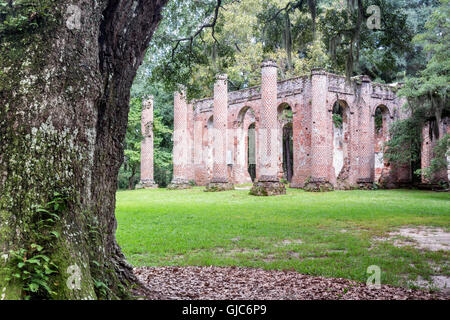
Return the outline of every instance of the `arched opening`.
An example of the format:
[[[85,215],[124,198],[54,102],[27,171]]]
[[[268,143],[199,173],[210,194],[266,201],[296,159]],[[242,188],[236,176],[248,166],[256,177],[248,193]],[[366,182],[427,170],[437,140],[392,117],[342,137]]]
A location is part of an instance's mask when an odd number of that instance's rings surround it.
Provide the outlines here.
[[[288,182],[292,182],[293,172],[293,128],[292,123],[287,123],[283,128],[283,169],[284,177]]]
[[[253,183],[255,181],[256,177],[256,136],[255,123],[253,123],[248,127],[247,148],[247,154],[248,164],[247,169]]]
[[[390,114],[388,109],[385,105],[380,105],[375,109],[374,116],[374,144],[375,142],[374,150],[375,152],[374,157],[374,168],[375,172],[374,174],[375,182],[380,182],[385,174],[386,175],[389,168],[389,163],[385,162],[384,151],[384,145],[387,140],[388,132],[388,121]]]
[[[334,103],[332,112],[333,130],[333,165],[335,172],[336,179],[340,182],[344,181],[349,177],[350,163],[348,145],[349,147],[349,108],[347,103],[342,100],[338,100]]]
[[[248,106],[244,106],[238,113],[237,122],[237,130],[236,132],[238,139],[236,147],[236,162],[237,166],[236,175],[236,182],[245,183],[254,182],[256,178],[257,156],[257,148],[256,146],[257,142],[256,127],[257,129],[255,113],[252,108]]]
[[[214,137],[213,132],[214,120],[212,115],[208,120],[207,123],[207,129],[208,133],[207,137],[208,141],[207,146],[207,153],[206,164],[208,177],[208,181],[212,180],[213,168],[213,147]]]
[[[292,108],[288,104],[284,103],[278,107],[278,116],[279,126],[281,134],[279,138],[280,147],[281,155],[281,164],[280,168],[282,180],[283,179],[291,183],[294,172],[293,159],[293,115]]]

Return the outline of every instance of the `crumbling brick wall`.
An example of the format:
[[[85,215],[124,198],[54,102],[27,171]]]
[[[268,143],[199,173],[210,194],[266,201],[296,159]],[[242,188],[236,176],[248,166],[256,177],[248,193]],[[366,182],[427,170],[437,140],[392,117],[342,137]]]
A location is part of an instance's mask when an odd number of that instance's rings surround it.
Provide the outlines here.
[[[381,105],[386,111],[388,124],[405,116],[401,109],[403,101],[396,96],[396,85],[373,84],[368,77],[355,77],[349,84],[344,77],[328,73],[320,69],[315,69],[310,75],[276,82],[275,91],[271,91],[272,96],[276,93],[276,102],[270,106],[270,118],[275,114],[281,105],[289,106],[293,113],[293,176],[290,187],[303,188],[307,182],[313,181],[330,183],[336,188],[346,188],[358,185],[371,185],[379,178],[381,173],[376,171],[376,153],[380,151],[380,142],[375,133],[375,109]],[[228,93],[227,134],[227,144],[226,159],[228,171],[228,180],[235,184],[247,183],[251,182],[248,170],[248,127],[255,122],[257,141],[257,179],[261,177],[266,170],[261,167],[262,159],[270,159],[278,170],[282,170],[282,148],[280,144],[282,133],[281,121],[272,121],[278,123],[278,136],[270,150],[269,158],[266,146],[261,146],[260,130],[267,127],[262,115],[263,105],[260,87],[253,87]],[[214,97],[200,100],[192,101],[194,114],[186,116],[187,138],[191,142],[183,142],[192,148],[192,165],[186,164],[184,178],[193,178],[198,185],[205,185],[212,180],[213,161],[211,157]],[[332,110],[336,101],[342,101],[347,106],[344,138],[345,144],[345,153],[341,170],[336,169],[334,165],[334,136]],[[381,170],[388,180],[394,183],[400,181],[405,182],[411,180],[411,169],[407,167],[394,170]],[[278,172],[277,177],[283,176],[283,172]],[[383,129],[384,136],[388,128]]]

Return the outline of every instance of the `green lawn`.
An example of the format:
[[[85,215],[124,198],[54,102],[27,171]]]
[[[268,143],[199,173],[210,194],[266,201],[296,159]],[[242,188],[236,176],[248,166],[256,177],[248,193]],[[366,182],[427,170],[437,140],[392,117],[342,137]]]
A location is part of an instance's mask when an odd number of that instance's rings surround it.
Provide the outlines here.
[[[289,189],[287,195],[275,197],[255,197],[248,195],[248,189],[206,194],[201,187],[190,190],[169,191],[164,189],[152,190],[122,191],[117,193],[117,199],[118,241],[129,261],[136,266],[196,265],[237,266],[259,267],[267,269],[295,270],[301,273],[329,277],[340,277],[363,281],[367,279],[367,266],[378,265],[382,271],[382,283],[405,286],[407,279],[414,279],[419,275],[427,279],[434,273],[433,268],[441,266],[440,274],[450,276],[448,264],[449,256],[448,251],[433,252],[407,247],[398,248],[389,242],[378,242],[372,238],[384,236],[389,231],[401,226],[437,226],[450,231],[450,194],[403,190],[385,191],[354,191],[323,193],[307,193],[300,190]]]

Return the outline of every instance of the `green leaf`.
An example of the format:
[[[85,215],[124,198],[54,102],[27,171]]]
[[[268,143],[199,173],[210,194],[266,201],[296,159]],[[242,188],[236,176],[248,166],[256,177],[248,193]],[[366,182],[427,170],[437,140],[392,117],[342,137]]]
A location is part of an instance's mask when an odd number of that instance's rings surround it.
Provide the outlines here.
[[[37,251],[42,251],[43,247],[37,244],[32,244],[31,247],[37,249]]]
[[[26,262],[28,263],[40,265],[41,263],[38,259],[30,258],[32,259],[28,259]]]
[[[39,288],[39,285],[35,283],[31,283],[30,285],[29,283],[29,287],[28,285],[30,291],[33,292],[37,292]]]
[[[51,231],[53,232],[49,232],[57,238],[59,238],[60,235],[59,234],[57,231]]]

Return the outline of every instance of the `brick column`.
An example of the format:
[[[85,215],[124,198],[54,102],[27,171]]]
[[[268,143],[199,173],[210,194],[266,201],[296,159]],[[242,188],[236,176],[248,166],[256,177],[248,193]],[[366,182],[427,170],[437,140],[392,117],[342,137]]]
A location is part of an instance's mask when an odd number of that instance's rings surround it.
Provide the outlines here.
[[[206,191],[222,191],[234,189],[234,185],[230,183],[228,178],[227,157],[227,149],[228,105],[228,96],[227,75],[217,75],[214,87],[213,126],[213,134],[214,138],[213,147],[213,175],[212,179],[208,185]]]
[[[205,164],[203,160],[203,125],[202,118],[199,116],[194,117],[194,137],[193,141],[194,145],[194,163],[195,181],[197,185],[201,185],[203,183],[205,172]]]
[[[158,186],[154,181],[153,145],[154,141],[153,136],[153,102],[154,104],[153,96],[149,96],[143,103],[141,122],[141,131],[144,138],[141,143],[141,170],[140,174],[141,176],[140,183],[136,186],[137,190],[142,188],[147,189],[157,188]]]
[[[192,104],[187,104],[187,137],[186,135],[187,143],[187,155],[186,176],[187,181],[195,181],[195,176],[194,153],[194,112]]]
[[[433,146],[430,137],[430,127],[429,122],[426,122],[422,129],[422,138],[421,159],[421,168],[424,169],[430,167],[431,163]],[[421,179],[423,184],[424,183],[429,183],[431,182],[429,178],[427,178],[423,173]]]
[[[358,147],[358,166],[359,170],[357,182],[360,188],[372,188],[374,180],[375,170],[375,121],[370,109],[370,105],[365,105],[361,106],[358,106],[360,110],[359,115],[360,118],[358,132],[359,140]],[[370,96],[372,90],[372,86],[369,77],[362,77],[361,94],[363,96]]]
[[[176,92],[174,95],[174,120],[173,143],[173,178],[171,183],[168,187],[168,189],[185,189],[191,187],[187,178],[188,158],[188,138],[187,116],[188,117],[186,95],[184,89],[180,92]]]
[[[250,194],[260,196],[265,196],[285,194],[286,190],[284,184],[280,183],[278,176],[278,134],[277,103],[277,66],[275,62],[270,60],[265,60],[262,65],[261,94],[260,122],[258,132],[258,175]]]
[[[332,122],[331,115],[327,108],[327,94],[328,90],[327,83],[327,75],[324,69],[313,69],[311,72],[311,156],[311,177],[305,182],[305,191],[331,191],[334,189],[329,180],[329,170],[332,166],[333,148],[331,139],[332,133],[327,130],[332,127]]]

